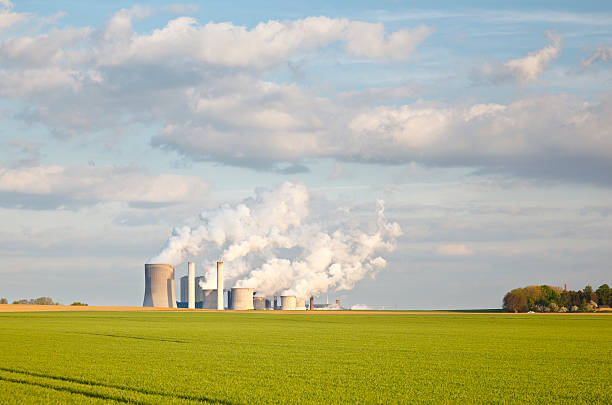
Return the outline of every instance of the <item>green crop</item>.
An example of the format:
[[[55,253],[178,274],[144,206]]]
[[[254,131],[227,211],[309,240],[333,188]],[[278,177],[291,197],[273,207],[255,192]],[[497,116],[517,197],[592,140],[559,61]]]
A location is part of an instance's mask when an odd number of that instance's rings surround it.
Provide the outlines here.
[[[218,403],[222,404],[285,403],[574,403],[612,403],[612,317],[599,315],[562,316],[558,315],[456,314],[316,314],[173,312],[36,312],[30,313],[0,313],[0,403],[144,403]]]

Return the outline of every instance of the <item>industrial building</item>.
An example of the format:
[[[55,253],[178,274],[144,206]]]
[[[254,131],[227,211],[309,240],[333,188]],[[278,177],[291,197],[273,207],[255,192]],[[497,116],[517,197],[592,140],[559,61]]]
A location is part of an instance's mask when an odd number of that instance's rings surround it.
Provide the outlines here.
[[[216,309],[221,310],[227,309],[236,310],[307,310],[306,297],[300,297],[284,295],[280,297],[280,306],[277,297],[265,297],[257,294],[253,288],[236,288],[224,289],[223,268],[223,262],[219,261],[217,265],[217,289],[202,289],[200,284],[204,281],[204,277],[195,277],[195,266],[194,262],[188,262],[188,274],[180,278],[180,302],[175,299],[175,268],[168,264],[145,264],[145,293],[143,306],[148,307]],[[324,304],[318,305],[314,303],[314,297],[310,297],[308,309],[340,309],[340,303],[338,299],[335,306]]]
[[[174,280],[175,268],[167,264],[145,264],[145,290],[143,306],[148,307],[155,307],[176,308],[175,289]]]

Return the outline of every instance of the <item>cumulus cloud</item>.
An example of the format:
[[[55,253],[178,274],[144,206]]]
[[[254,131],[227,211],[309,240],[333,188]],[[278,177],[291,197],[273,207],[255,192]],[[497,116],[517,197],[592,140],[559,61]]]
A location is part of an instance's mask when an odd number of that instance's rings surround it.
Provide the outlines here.
[[[39,36],[10,38],[0,42],[0,97],[20,101],[12,117],[30,124],[42,123],[56,135],[65,138],[103,132],[128,133],[131,125],[144,124],[162,128],[151,139],[151,145],[191,159],[289,173],[308,170],[305,161],[321,158],[388,164],[419,162],[428,165],[475,167],[480,170],[610,184],[612,99],[609,93],[588,101],[562,95],[518,99],[508,103],[479,103],[455,106],[439,103],[405,100],[417,94],[411,86],[385,87],[343,93],[336,96],[321,96],[314,89],[263,80],[266,73],[283,65],[299,52],[310,52],[338,41],[349,54],[390,61],[408,55],[430,31],[425,27],[385,34],[383,25],[324,17],[312,17],[296,20],[263,22],[249,28],[228,23],[201,24],[191,17],[174,18],[162,28],[141,34],[134,31],[131,22],[152,12],[147,8],[137,7],[115,13],[102,28],[57,28]],[[533,81],[560,52],[560,37],[550,33],[550,46],[504,64],[510,77]]]
[[[612,97],[606,94],[598,101],[586,102],[571,96],[551,96],[520,99],[508,104],[476,104],[459,107],[420,101],[405,105],[370,107],[354,110],[308,94],[293,86],[252,84],[254,90],[245,82],[241,99],[221,96],[213,102],[208,96],[201,105],[198,100],[203,96],[198,95],[192,104],[198,106],[188,124],[170,124],[152,140],[154,145],[171,149],[196,160],[214,160],[251,167],[264,167],[282,162],[294,162],[302,159],[328,157],[365,162],[394,163],[408,163],[413,161],[444,166],[453,165],[479,167],[486,171],[502,171],[529,176],[539,176],[599,183],[612,183],[607,171],[612,157],[612,135],[609,128],[612,123]],[[259,116],[279,117],[275,119],[256,121]]]
[[[484,64],[472,72],[472,78],[478,82],[482,81],[497,84],[509,81],[518,81],[524,84],[535,81],[544,71],[551,61],[557,58],[561,51],[561,35],[551,32],[546,32],[551,44],[537,51],[530,52],[526,57],[509,60],[503,63],[491,64]]]
[[[30,18],[29,14],[25,13],[20,13],[12,11],[14,7],[13,3],[8,0],[0,0],[0,32],[13,26],[19,23],[22,23],[26,21]]]
[[[250,28],[225,22],[201,24],[194,18],[183,16],[170,20],[164,27],[142,34],[134,32],[133,20],[145,18],[156,10],[146,7],[136,6],[115,12],[101,28],[57,28],[40,35],[9,38],[0,43],[0,96],[29,103],[14,116],[29,123],[42,123],[57,135],[66,137],[105,131],[123,132],[132,124],[153,122],[166,127],[165,133],[189,124],[189,132],[214,134],[229,121],[225,117],[216,115],[216,110],[239,111],[230,121],[240,121],[229,125],[228,131],[245,127],[260,131],[284,131],[294,134],[311,132],[312,124],[321,125],[320,111],[310,112],[310,105],[330,103],[304,92],[294,86],[283,86],[263,81],[259,78],[270,70],[285,66],[295,56],[305,52],[311,52],[337,42],[347,44],[347,52],[375,59],[406,59],[425,35],[426,27],[419,27],[413,31],[402,30],[384,35],[383,25],[320,16],[294,20],[262,22]],[[359,42],[372,39],[356,37],[360,29],[368,31],[373,26],[382,36],[373,43],[365,44],[361,54]],[[255,102],[256,110],[244,109],[243,103]],[[210,121],[213,127],[208,129],[198,121]],[[308,137],[302,134],[300,144],[308,143]],[[304,113],[298,116],[296,108],[303,108]],[[281,104],[287,100],[291,103],[286,107]],[[255,144],[262,144],[251,136]],[[376,46],[384,48],[377,53]]]
[[[422,25],[414,29],[401,29],[386,36],[383,23],[351,22],[348,27],[346,47],[347,51],[351,54],[376,59],[401,61],[407,59],[416,47],[420,43],[433,33],[433,29],[426,26]]]
[[[45,208],[53,209],[59,207],[69,208],[111,201],[118,201],[141,204],[169,204],[179,202],[188,198],[195,193],[202,194],[208,189],[208,183],[199,178],[166,174],[154,175],[140,168],[111,166],[91,167],[74,166],[70,167],[56,166],[40,166],[12,169],[0,168],[0,192],[2,205],[10,207]]]
[[[612,47],[598,47],[592,54],[592,55],[585,59],[581,62],[582,67],[587,67],[595,63],[600,62],[607,62],[612,61]]]
[[[473,250],[466,245],[462,244],[444,244],[446,245],[441,245],[436,248],[437,254],[445,256],[469,256],[474,254]]]

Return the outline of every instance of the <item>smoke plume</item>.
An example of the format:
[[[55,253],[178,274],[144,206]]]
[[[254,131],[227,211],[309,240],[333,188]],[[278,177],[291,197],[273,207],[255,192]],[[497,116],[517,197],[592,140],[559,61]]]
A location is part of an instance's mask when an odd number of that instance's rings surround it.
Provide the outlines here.
[[[263,295],[295,295],[301,297],[319,294],[329,290],[348,290],[367,275],[373,276],[387,264],[380,254],[394,250],[396,238],[401,235],[401,228],[397,223],[386,221],[384,214],[384,201],[377,201],[376,216],[372,218],[370,232],[333,220],[316,218],[309,210],[310,197],[304,185],[286,182],[273,190],[256,189],[256,196],[233,205],[224,204],[215,209],[200,213],[201,224],[195,227],[179,227],[174,229],[163,250],[148,263],[168,263],[175,266],[186,261],[186,257],[202,256],[205,273],[205,281],[200,283],[203,288],[216,288],[215,261],[220,258],[226,263],[225,268],[226,286],[251,287]]]

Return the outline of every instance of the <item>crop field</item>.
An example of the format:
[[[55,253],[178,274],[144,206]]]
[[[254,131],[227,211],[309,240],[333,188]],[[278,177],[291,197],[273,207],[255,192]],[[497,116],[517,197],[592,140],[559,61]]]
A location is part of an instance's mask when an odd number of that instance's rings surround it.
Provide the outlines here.
[[[44,403],[217,403],[221,404],[286,403],[573,403],[612,403],[612,316],[592,315],[414,314],[313,314],[181,312],[29,312],[25,313],[0,313],[0,404]]]

